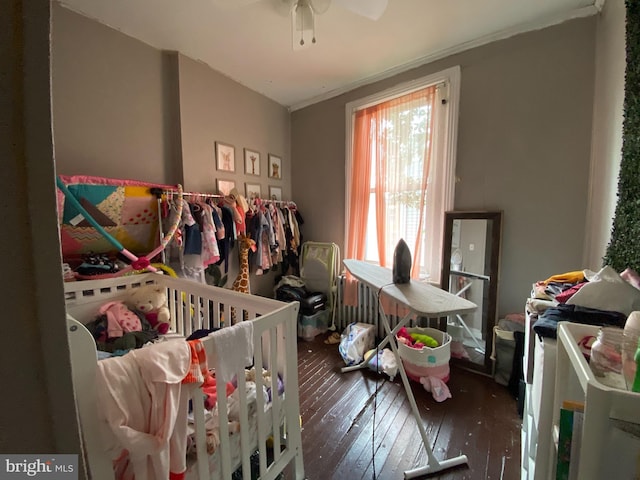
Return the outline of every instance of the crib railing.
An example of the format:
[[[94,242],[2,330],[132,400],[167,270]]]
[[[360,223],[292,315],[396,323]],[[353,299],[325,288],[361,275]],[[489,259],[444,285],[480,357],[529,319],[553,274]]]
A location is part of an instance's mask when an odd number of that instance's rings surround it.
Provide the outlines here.
[[[148,284],[160,284],[166,288],[167,300],[171,321],[171,332],[187,337],[197,329],[213,329],[230,325],[232,306],[236,311],[236,321],[243,318],[253,319],[279,308],[281,303],[269,298],[253,296],[189,281],[185,288],[185,280],[154,274],[146,274],[91,281],[73,282],[66,285],[65,298],[67,306],[72,306],[78,315],[83,318],[97,311],[98,307],[110,299],[117,298],[126,300],[135,289]],[[220,295],[212,295],[212,291],[219,291]]]

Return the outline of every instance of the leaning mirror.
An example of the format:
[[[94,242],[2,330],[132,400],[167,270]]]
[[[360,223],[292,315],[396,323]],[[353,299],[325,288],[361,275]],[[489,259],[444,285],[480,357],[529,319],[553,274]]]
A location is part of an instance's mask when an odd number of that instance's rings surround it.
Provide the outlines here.
[[[499,267],[502,211],[451,211],[445,213],[441,285],[443,289],[472,301],[479,307],[471,313],[446,317],[446,330],[452,336],[451,351],[451,360],[466,367],[490,374],[492,366],[491,361],[493,328],[496,323],[498,277]]]

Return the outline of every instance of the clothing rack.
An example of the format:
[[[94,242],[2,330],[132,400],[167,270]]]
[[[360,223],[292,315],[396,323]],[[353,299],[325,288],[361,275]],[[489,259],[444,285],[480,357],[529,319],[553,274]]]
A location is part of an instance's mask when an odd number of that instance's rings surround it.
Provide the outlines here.
[[[163,197],[170,196],[172,201],[174,195],[181,199],[187,197],[195,197],[208,198],[223,199],[224,195],[196,192],[184,192],[179,184],[177,188],[151,188],[150,192],[157,197],[158,211],[159,213],[161,210],[161,204],[163,200]],[[158,227],[160,242],[162,242],[164,238],[162,219],[161,215],[158,215]],[[162,263],[166,263],[166,253],[163,248],[161,255]]]
[[[159,197],[164,194],[169,195],[180,194],[184,196],[211,198],[223,199],[226,196],[218,194],[195,192],[182,192],[177,189],[166,189],[152,188],[151,193]],[[246,198],[250,204],[262,203],[270,203],[279,205],[298,207],[292,200],[278,200],[256,197]]]
[[[298,208],[294,201],[288,200],[280,200],[266,199],[258,197],[253,197],[249,199],[251,205],[267,204],[270,203],[278,205],[288,206],[292,206]]]
[[[221,199],[224,198],[224,195],[208,193],[194,192],[186,192],[176,189],[166,189],[152,188],[151,193],[159,197],[163,195],[176,195],[189,196],[193,197],[196,196],[207,198],[217,198]]]

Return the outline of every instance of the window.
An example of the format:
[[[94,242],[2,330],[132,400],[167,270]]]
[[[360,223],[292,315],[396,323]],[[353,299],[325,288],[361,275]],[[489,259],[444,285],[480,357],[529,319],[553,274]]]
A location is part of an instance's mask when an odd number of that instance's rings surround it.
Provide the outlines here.
[[[369,261],[390,268],[393,262],[393,252],[398,241],[403,238],[411,249],[413,262],[412,277],[439,281],[441,265],[444,212],[453,209],[453,201],[455,178],[455,150],[459,88],[459,68],[456,67],[349,104],[347,110],[346,215],[346,257]]]

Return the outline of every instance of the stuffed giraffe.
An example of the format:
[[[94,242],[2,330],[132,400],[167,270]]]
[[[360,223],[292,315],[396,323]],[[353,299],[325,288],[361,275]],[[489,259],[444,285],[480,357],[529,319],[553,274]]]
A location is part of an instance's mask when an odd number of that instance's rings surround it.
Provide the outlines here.
[[[255,246],[255,241],[249,237],[242,234],[238,236],[239,252],[239,273],[233,284],[231,289],[238,292],[250,294],[248,254],[249,250]],[[236,315],[235,308],[231,307],[231,323],[232,325],[236,323]],[[244,312],[243,316],[243,320],[247,320],[247,312]]]

